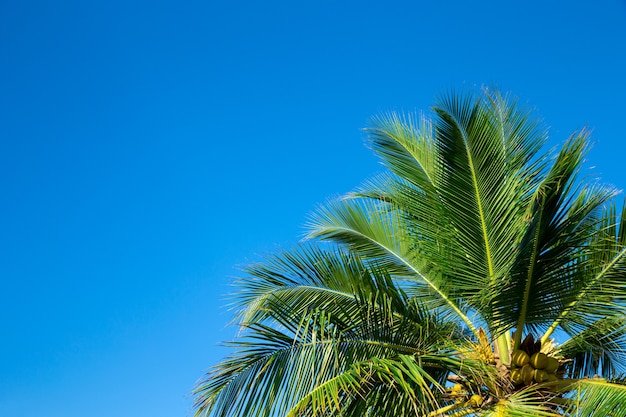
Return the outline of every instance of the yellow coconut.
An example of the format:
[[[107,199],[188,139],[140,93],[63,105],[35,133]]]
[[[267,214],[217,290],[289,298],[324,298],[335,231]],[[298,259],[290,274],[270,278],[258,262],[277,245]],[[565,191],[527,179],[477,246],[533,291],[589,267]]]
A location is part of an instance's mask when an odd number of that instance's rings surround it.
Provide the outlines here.
[[[520,368],[516,368],[511,371],[510,376],[512,382],[518,385],[523,383],[523,379],[522,375],[521,370]]]
[[[536,352],[538,353],[533,354],[530,359],[530,364],[536,369],[545,369],[548,364],[548,356],[545,354],[540,352]]]
[[[525,351],[521,350],[518,349],[513,352],[511,357],[513,364],[519,367],[521,367],[530,362],[530,356]]]
[[[540,369],[536,369],[534,372],[534,376],[533,378],[537,383],[541,383],[547,381],[549,377],[549,374],[544,370]]]
[[[534,377],[534,373],[535,369],[529,364],[526,364],[520,369],[522,380],[525,385],[530,385],[532,382]]]

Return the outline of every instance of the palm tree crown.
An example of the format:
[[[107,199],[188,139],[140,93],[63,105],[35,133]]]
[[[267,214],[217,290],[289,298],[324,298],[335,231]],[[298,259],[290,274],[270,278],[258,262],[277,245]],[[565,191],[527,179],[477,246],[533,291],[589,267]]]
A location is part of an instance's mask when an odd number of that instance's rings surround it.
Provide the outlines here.
[[[389,114],[376,119],[367,131],[371,145],[388,169],[350,194],[319,209],[311,218],[308,242],[247,267],[234,298],[241,335],[233,344],[233,355],[211,369],[195,389],[195,416],[423,416],[626,416],[625,366],[626,218],[614,201],[615,189],[582,180],[580,173],[589,138],[586,130],[574,133],[557,153],[541,152],[548,133],[514,99],[486,88],[478,95],[447,95],[435,106],[433,118]]]

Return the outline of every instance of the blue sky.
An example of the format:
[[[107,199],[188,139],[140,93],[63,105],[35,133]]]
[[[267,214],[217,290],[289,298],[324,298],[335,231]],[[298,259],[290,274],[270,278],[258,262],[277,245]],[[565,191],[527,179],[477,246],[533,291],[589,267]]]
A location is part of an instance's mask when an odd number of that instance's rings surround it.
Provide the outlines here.
[[[592,127],[595,146],[589,156],[590,174],[624,189],[626,70],[626,1],[515,2],[409,1],[372,2],[288,1],[55,1],[0,1],[0,332],[0,415],[16,417],[187,416],[191,406],[190,390],[204,371],[226,354],[219,344],[233,335],[225,299],[238,267],[261,254],[299,241],[308,214],[321,202],[348,191],[382,168],[364,144],[362,129],[373,115],[392,110],[427,110],[438,96],[452,88],[473,90],[484,84],[510,91],[534,107],[552,131],[552,147],[562,143],[573,129]]]

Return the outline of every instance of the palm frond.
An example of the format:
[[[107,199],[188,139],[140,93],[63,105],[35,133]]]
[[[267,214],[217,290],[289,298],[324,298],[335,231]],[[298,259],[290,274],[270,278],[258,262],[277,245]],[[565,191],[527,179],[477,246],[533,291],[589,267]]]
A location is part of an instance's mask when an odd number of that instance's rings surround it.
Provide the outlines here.
[[[621,316],[625,313],[626,291],[626,205],[618,218],[616,204],[612,204],[607,207],[589,236],[580,267],[576,271],[576,278],[560,313],[553,321],[543,336],[543,340],[547,339],[557,327],[577,328],[581,330],[593,325],[596,320],[609,316]]]
[[[304,398],[292,409],[289,416],[339,415],[343,407],[350,409],[360,409],[363,415],[387,416],[398,412],[398,404],[409,414],[420,416],[430,415],[445,404],[449,410],[466,408],[464,404],[448,407],[456,401],[442,396],[444,389],[442,382],[447,374],[454,371],[466,373],[482,378],[485,374],[484,365],[478,362],[460,361],[450,354],[436,354],[434,355],[403,355],[385,359],[375,358],[355,364],[348,371],[321,385]],[[340,404],[341,399],[345,400],[344,404]]]
[[[373,120],[373,126],[367,129],[369,139],[372,148],[382,159],[385,165],[397,176],[411,183],[425,193],[436,193],[437,171],[438,157],[433,135],[433,130],[430,120],[422,115],[399,115],[392,112],[384,116],[378,117]]]
[[[571,337],[559,347],[560,355],[571,360],[564,365],[568,378],[581,378],[599,373],[608,379],[621,374],[626,371],[626,323],[622,315],[599,319],[590,326],[579,332],[575,329],[564,328]]]
[[[560,406],[553,402],[554,396],[545,392],[541,393],[534,387],[530,387],[514,393],[506,398],[500,399],[490,406],[482,410],[477,415],[481,417],[562,417],[563,415],[560,411]]]
[[[589,131],[574,132],[557,154],[539,152],[548,137],[540,122],[509,96],[485,88],[479,96],[449,94],[438,101],[433,116],[388,114],[376,119],[367,130],[371,145],[389,171],[373,178],[352,193],[319,208],[311,218],[307,243],[267,257],[245,268],[232,302],[241,331],[232,345],[232,355],[209,371],[194,391],[196,417],[268,417],[281,416],[394,417],[407,414],[422,417],[558,417],[625,417],[626,355],[626,204],[618,211],[613,188],[590,182],[581,176]]]
[[[440,118],[435,125],[437,142],[442,164],[439,188],[458,234],[460,245],[464,247],[477,277],[487,277],[487,283],[506,270],[510,262],[512,244],[518,241],[523,227],[522,216],[536,183],[542,164],[532,163],[543,135],[536,130],[534,124],[528,121],[527,113],[497,94],[487,93],[477,101],[470,97],[447,96],[435,110]]]
[[[550,323],[562,309],[573,285],[573,280],[581,261],[581,252],[598,223],[598,213],[604,203],[613,196],[613,191],[602,187],[588,188],[582,193],[575,193],[575,183],[586,148],[587,135],[583,132],[572,136],[562,149],[544,180],[533,195],[533,202],[527,212],[527,226],[524,236],[517,246],[516,258],[511,268],[511,274],[506,277],[495,297],[496,311],[493,319],[500,328],[517,328],[516,345],[520,342],[523,329],[526,325],[533,331]]]
[[[248,326],[245,338],[232,344],[236,349],[234,355],[212,369],[204,380],[195,388],[197,416],[231,416],[235,415],[266,416],[276,412],[284,415],[297,401],[316,387],[342,372],[354,361],[361,361],[371,357],[383,357],[409,350],[404,346],[393,346],[387,343],[367,339],[343,338],[327,315],[321,312],[312,312],[308,315],[301,317],[296,329],[286,332],[259,324]]]
[[[266,416],[269,409],[286,413],[299,401],[318,387],[334,387],[333,378],[344,374],[354,364],[373,358],[383,359],[409,355],[423,355],[444,350],[453,340],[464,337],[455,325],[441,320],[414,300],[410,300],[383,270],[369,272],[355,257],[337,252],[320,252],[312,248],[308,251],[304,250],[290,252],[290,257],[283,256],[279,259],[291,261],[255,266],[249,269],[258,279],[244,298],[264,314],[244,314],[250,321],[240,322],[243,329],[241,338],[231,344],[235,349],[234,355],[211,370],[195,391],[197,415],[229,416],[234,415]],[[332,287],[335,291],[349,288],[351,296],[312,298],[307,295],[316,294],[303,284],[311,280]],[[336,275],[339,266],[342,273],[358,271],[358,278],[350,275]],[[445,380],[447,370],[439,370],[439,380]],[[326,256],[324,264],[319,262],[322,253]],[[306,270],[307,274],[297,276]]]
[[[605,380],[597,378],[579,380],[574,386],[574,390],[569,398],[568,415],[579,417],[595,417],[599,416],[608,417],[620,417],[626,415],[626,386],[609,382]]]
[[[356,252],[365,259],[375,263],[377,268],[385,269],[394,278],[409,281],[421,290],[420,302],[429,302],[429,308],[446,310],[449,316],[462,320],[472,331],[476,330],[472,322],[455,301],[441,288],[438,274],[431,272],[433,265],[412,247],[413,240],[406,229],[399,227],[401,223],[397,212],[377,202],[350,200],[334,201],[326,208],[322,208],[312,217],[310,237],[342,244],[352,251]]]

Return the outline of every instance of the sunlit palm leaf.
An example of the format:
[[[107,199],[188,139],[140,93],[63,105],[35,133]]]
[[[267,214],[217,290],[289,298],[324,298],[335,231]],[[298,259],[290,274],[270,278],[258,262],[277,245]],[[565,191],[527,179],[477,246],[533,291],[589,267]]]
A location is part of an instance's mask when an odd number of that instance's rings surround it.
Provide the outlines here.
[[[508,276],[496,297],[497,312],[498,316],[493,318],[504,328],[525,326],[536,326],[542,323],[550,323],[563,308],[564,299],[574,285],[572,280],[581,261],[580,252],[597,226],[598,221],[596,215],[605,201],[612,196],[612,190],[592,189],[572,201],[571,193],[584,154],[586,143],[586,136],[582,134],[575,136],[564,146],[547,175],[534,194],[533,201],[527,212],[528,225],[524,236],[519,243],[516,258]],[[518,343],[522,332],[518,332]]]
[[[481,417],[562,417],[563,415],[560,411],[560,407],[552,401],[552,396],[548,394],[537,395],[536,389],[525,389],[499,400],[494,404],[478,414]]]
[[[544,336],[544,341],[559,326],[581,331],[590,326],[598,319],[608,316],[623,316],[626,312],[626,218],[624,210],[618,218],[615,205],[610,205],[597,224],[594,233],[590,234],[589,242],[585,249],[583,262],[577,272],[577,279],[567,297],[564,308],[554,320]]]
[[[313,218],[309,237],[341,243],[364,258],[374,262],[377,268],[383,268],[393,277],[411,282],[420,288],[420,301],[428,303],[430,308],[446,310],[447,314],[461,320],[471,329],[475,330],[471,321],[461,309],[455,300],[442,289],[441,275],[436,272],[432,273],[433,265],[419,252],[414,249],[411,237],[406,229],[399,227],[399,216],[392,209],[381,203],[350,200],[333,202],[327,209],[320,209]]]

